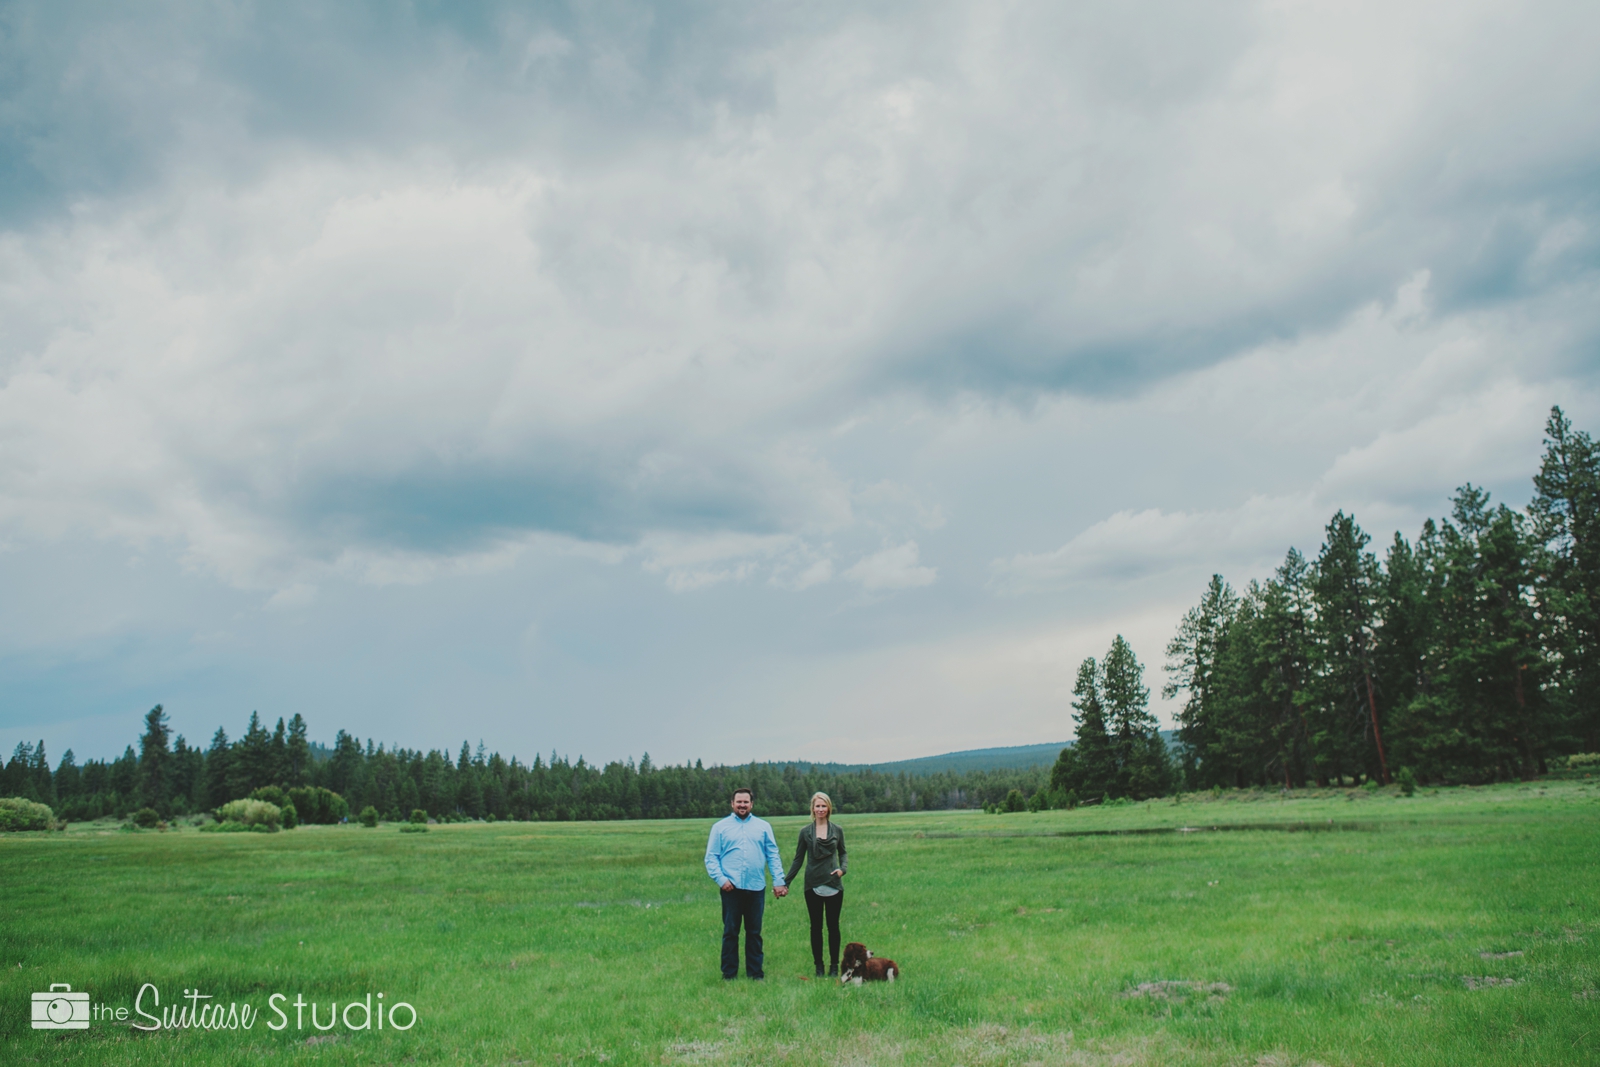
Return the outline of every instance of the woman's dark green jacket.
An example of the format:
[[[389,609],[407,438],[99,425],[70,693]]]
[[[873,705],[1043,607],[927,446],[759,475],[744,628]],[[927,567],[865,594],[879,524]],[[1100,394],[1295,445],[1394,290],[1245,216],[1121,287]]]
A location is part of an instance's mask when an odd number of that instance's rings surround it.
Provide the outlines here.
[[[815,822],[808,822],[800,831],[794,859],[786,875],[786,883],[792,885],[802,863],[806,863],[804,888],[808,891],[821,885],[842,890],[840,877],[831,873],[836,869],[847,872],[848,866],[844,836],[840,826],[830,823],[827,839],[819,842],[816,837]]]

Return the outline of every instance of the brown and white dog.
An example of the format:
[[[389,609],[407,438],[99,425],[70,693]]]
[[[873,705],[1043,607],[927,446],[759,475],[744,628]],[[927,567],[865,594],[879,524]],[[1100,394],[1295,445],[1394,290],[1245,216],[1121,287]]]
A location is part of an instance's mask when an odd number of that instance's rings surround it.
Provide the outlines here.
[[[872,957],[872,953],[861,942],[849,942],[844,947],[841,962],[841,982],[848,980],[845,976],[860,970],[861,966]]]
[[[866,981],[895,981],[901,971],[893,960],[876,957],[862,944],[853,942],[846,945],[840,972],[840,982],[859,985]]]

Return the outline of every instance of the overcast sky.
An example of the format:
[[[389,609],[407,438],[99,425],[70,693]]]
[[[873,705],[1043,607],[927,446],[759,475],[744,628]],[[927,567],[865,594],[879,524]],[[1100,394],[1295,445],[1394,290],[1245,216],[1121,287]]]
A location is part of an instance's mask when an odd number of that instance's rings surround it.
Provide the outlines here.
[[[118,755],[157,701],[192,742],[300,711],[324,743],[340,728],[380,741],[618,760],[882,759],[1066,739],[1074,666],[1126,634],[1159,691],[1164,644],[1213,571],[1239,584],[1268,573],[1292,544],[1314,556],[1331,513],[1351,510],[1379,544],[1416,530],[1467,480],[1524,505],[1552,403],[1590,432],[1600,424],[1600,8],[1585,3],[841,4],[71,4],[0,3],[0,744],[45,739],[50,758]]]

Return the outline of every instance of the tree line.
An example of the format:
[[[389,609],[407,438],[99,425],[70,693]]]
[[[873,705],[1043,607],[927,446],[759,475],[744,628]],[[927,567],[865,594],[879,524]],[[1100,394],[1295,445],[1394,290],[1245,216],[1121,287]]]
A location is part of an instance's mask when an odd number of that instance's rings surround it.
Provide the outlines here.
[[[1190,788],[1325,785],[1350,781],[1390,782],[1400,770],[1426,783],[1506,780],[1546,773],[1553,757],[1600,749],[1600,448],[1554,407],[1546,425],[1545,449],[1529,507],[1516,512],[1469,483],[1456,491],[1450,518],[1426,521],[1414,542],[1397,533],[1380,561],[1354,517],[1339,511],[1326,525],[1324,542],[1314,561],[1292,548],[1271,577],[1237,591],[1216,574],[1167,647],[1167,696],[1184,698],[1177,716],[1181,760],[1175,770]]]
[[[19,745],[3,772],[0,793],[50,804],[67,820],[89,819],[149,807],[163,815],[210,810],[266,787],[328,789],[359,811],[369,805],[391,820],[421,808],[435,818],[598,819],[719,817],[734,785],[749,785],[767,814],[804,814],[813,791],[828,792],[843,812],[1055,806],[1104,798],[1161,796],[1178,789],[1390,782],[1398,770],[1425,783],[1503,780],[1545,773],[1552,757],[1600,751],[1600,447],[1553,407],[1532,503],[1519,513],[1469,484],[1456,491],[1450,518],[1426,521],[1414,543],[1397,533],[1380,562],[1353,516],[1335,513],[1314,561],[1292,548],[1271,577],[1236,590],[1216,574],[1167,647],[1165,697],[1181,697],[1176,746],[1163,743],[1134,650],[1119,634],[1103,659],[1082,661],[1072,695],[1075,740],[1051,768],[908,775],[790,763],[655,766],[649,758],[595,765],[551,755],[528,764],[463,743],[459,755],[362,742],[341,729],[331,750],[311,745],[299,713],[269,730],[255,712],[238,741],[219,728],[206,749],[171,737],[161,705],[148,712],[140,743],[115,760],[77,763],[69,750],[52,772],[41,743]]]
[[[237,741],[219,727],[206,749],[172,737],[164,708],[158,704],[147,713],[137,749],[130,744],[119,759],[77,762],[69,749],[52,772],[43,744],[19,743],[0,780],[0,796],[16,796],[50,805],[63,820],[82,821],[150,808],[163,817],[211,811],[274,786],[282,791],[321,788],[339,796],[352,812],[372,805],[386,820],[401,821],[420,808],[436,819],[594,820],[652,818],[719,817],[727,812],[731,789],[741,785],[754,789],[759,812],[770,815],[805,814],[814,791],[829,792],[840,812],[877,812],[978,807],[1002,801],[1013,789],[1032,795],[1046,782],[1047,767],[911,775],[831,768],[805,763],[656,766],[648,756],[600,765],[537,754],[530,765],[463,742],[458,755],[364,742],[341,729],[330,749],[308,743],[306,722],[299,713],[269,730],[256,712]]]

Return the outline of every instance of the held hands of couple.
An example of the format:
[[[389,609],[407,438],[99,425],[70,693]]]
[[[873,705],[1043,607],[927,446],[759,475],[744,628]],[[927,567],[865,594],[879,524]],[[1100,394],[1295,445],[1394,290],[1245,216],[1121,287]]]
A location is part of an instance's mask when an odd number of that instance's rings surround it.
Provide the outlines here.
[[[773,890],[775,898],[782,898],[788,895],[788,886],[774,886]],[[842,876],[846,873],[841,869],[837,869],[832,872],[835,876]],[[731,882],[724,885],[724,890],[732,888]]]

